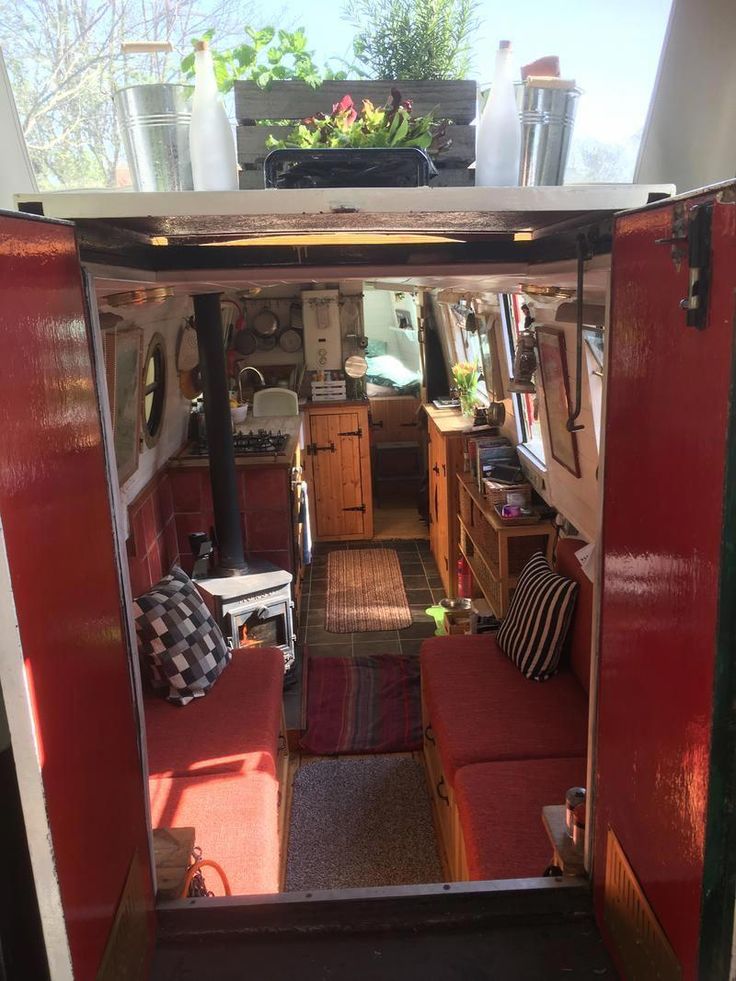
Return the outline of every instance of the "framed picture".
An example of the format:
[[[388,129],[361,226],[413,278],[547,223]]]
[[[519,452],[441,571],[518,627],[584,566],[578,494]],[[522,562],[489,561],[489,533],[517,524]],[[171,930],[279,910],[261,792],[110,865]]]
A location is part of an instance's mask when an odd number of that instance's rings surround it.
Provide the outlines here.
[[[138,328],[127,328],[122,330],[111,330],[103,332],[106,377],[113,424],[114,441],[119,483],[123,484],[137,469],[140,444],[142,349],[142,331]]]
[[[564,332],[560,329],[542,326],[537,326],[536,331],[539,359],[539,372],[543,388],[550,447],[553,458],[575,476],[580,477],[580,472],[576,434],[568,431],[567,426],[569,415],[569,385],[565,338]]]

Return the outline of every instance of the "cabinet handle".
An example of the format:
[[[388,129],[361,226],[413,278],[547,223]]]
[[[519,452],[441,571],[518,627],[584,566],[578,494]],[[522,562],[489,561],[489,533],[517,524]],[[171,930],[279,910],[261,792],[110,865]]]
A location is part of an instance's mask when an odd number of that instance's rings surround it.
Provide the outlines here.
[[[444,792],[443,794],[442,788],[445,782],[443,776],[437,784],[436,788],[438,797],[449,807],[449,798]]]
[[[436,742],[432,730],[431,725],[427,725],[425,729],[424,734],[426,740],[434,745]]]
[[[435,464],[432,469],[433,469],[433,472],[438,475],[440,471],[439,470],[439,466],[436,464]]]

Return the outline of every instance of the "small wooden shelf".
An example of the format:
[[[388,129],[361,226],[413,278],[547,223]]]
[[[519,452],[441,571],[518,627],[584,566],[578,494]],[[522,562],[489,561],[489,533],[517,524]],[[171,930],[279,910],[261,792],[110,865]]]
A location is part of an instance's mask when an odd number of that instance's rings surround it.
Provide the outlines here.
[[[556,529],[549,520],[517,525],[504,523],[491,504],[482,496],[470,474],[458,474],[460,550],[468,562],[477,587],[491,607],[495,615],[500,619],[506,614],[520,571],[534,552],[542,550],[550,561]],[[463,495],[467,495],[471,503],[463,509]]]
[[[553,858],[552,863],[560,867],[565,876],[585,876],[583,848],[575,845],[567,832],[565,821],[566,811],[565,805],[549,805],[542,808],[542,821],[553,849]]]

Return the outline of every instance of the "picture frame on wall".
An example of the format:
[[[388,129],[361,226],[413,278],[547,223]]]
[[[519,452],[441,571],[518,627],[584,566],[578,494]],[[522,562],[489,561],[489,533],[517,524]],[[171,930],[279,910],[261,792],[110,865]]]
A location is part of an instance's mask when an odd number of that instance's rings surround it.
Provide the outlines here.
[[[536,329],[539,363],[539,374],[544,394],[545,410],[551,454],[556,461],[576,477],[581,477],[576,433],[569,432],[567,425],[569,414],[569,377],[564,330],[540,325]]]
[[[144,334],[140,328],[131,327],[120,330],[114,329],[103,332],[103,344],[105,359],[105,369],[113,426],[114,444],[120,486],[133,475],[137,468],[140,449],[141,429],[142,338]]]

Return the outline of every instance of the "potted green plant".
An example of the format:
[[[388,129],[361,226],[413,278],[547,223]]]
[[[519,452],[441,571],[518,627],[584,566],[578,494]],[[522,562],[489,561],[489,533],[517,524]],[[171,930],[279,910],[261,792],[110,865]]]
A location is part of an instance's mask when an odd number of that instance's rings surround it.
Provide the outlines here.
[[[393,88],[386,106],[380,107],[365,99],[358,110],[349,94],[333,105],[331,114],[320,113],[301,121],[282,141],[270,136],[266,146],[271,149],[264,164],[265,186],[283,188],[353,186],[420,186],[437,174],[427,150],[441,150],[444,127],[435,121],[433,113],[413,117],[411,100],[403,100],[399,89]]]

